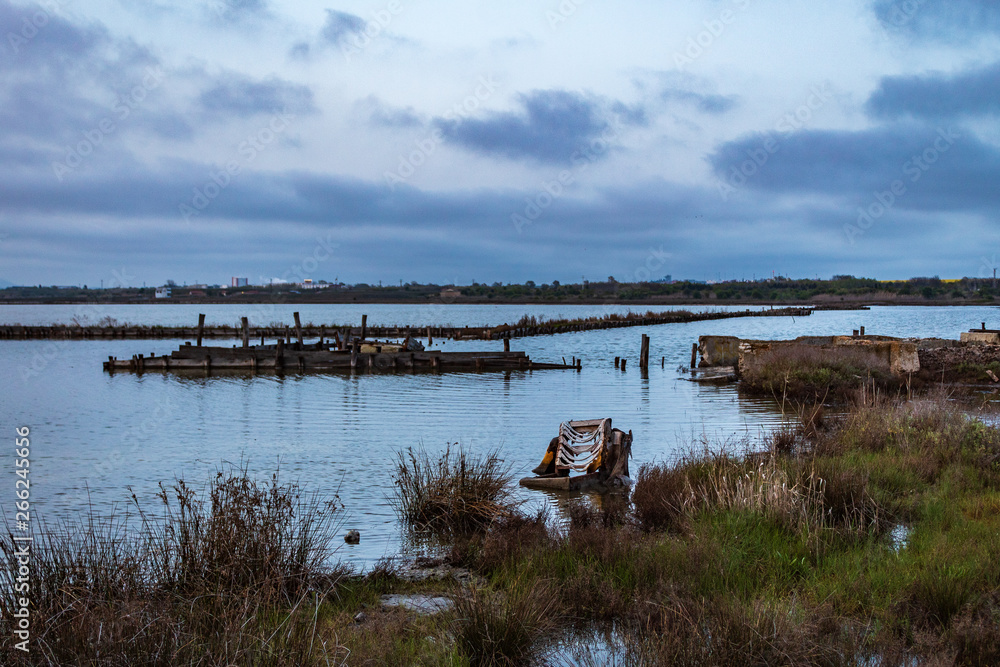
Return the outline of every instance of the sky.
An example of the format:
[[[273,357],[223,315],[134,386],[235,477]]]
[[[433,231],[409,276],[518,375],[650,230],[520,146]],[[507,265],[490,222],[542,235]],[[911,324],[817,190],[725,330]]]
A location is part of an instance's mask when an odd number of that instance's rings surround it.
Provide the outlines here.
[[[274,281],[470,283],[674,279],[729,280],[781,275],[809,278],[846,274],[886,279],[993,275],[1000,251],[1000,5],[996,0],[655,0],[360,1],[192,0],[46,0],[40,3],[0,2],[0,284],[159,285],[165,282],[225,284],[235,275],[259,284]]]

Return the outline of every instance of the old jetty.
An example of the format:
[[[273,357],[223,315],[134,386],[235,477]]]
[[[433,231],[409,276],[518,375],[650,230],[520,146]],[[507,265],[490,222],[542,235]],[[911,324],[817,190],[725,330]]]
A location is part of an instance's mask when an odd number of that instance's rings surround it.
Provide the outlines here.
[[[812,308],[773,308],[773,309],[694,313],[686,311],[675,311],[619,314],[577,319],[540,321],[527,317],[514,324],[470,327],[411,325],[367,326],[363,319],[362,326],[333,324],[315,325],[301,325],[302,335],[312,338],[323,338],[336,332],[343,338],[359,336],[363,333],[374,338],[440,338],[458,340],[498,340],[626,327],[645,326],[750,317],[804,317],[812,314]],[[224,339],[240,338],[243,334],[243,327],[230,325],[200,326],[141,326],[129,324],[24,326],[25,325],[0,325],[0,339],[193,339],[197,338]],[[252,339],[287,337],[288,327],[283,325],[250,326],[249,335]]]
[[[510,351],[508,341],[504,345],[504,351],[464,352],[446,352],[424,349],[422,344],[407,336],[400,343],[367,339],[365,325],[358,336],[342,336],[336,331],[330,339],[323,336],[314,343],[305,343],[306,334],[296,312],[295,341],[286,327],[274,343],[268,343],[264,337],[259,345],[250,345],[250,328],[243,317],[243,341],[241,347],[202,346],[202,335],[198,336],[197,345],[186,343],[168,355],[134,355],[128,359],[109,358],[103,364],[104,370],[111,372],[190,371],[203,372],[223,371],[266,372],[419,372],[530,370],[563,369],[582,370],[582,360],[574,358],[571,363],[542,363],[533,361],[522,351]]]

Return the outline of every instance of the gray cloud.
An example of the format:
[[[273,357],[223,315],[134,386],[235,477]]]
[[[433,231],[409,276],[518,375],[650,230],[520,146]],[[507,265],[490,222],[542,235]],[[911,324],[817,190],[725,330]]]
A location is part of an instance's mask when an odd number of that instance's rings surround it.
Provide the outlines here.
[[[365,20],[357,15],[335,10],[326,9],[327,17],[321,32],[322,39],[335,46],[341,46],[351,37],[362,34],[366,24]]]
[[[214,8],[220,17],[229,22],[240,22],[250,18],[255,18],[266,16],[269,12],[268,0],[213,0],[214,4]]]
[[[548,163],[568,163],[574,154],[583,149],[609,127],[609,115],[599,100],[577,93],[558,90],[536,91],[518,96],[518,101],[522,108],[519,112],[492,113],[483,118],[460,119],[450,118],[437,118],[434,122],[448,141],[477,153],[514,159],[527,159]]]
[[[905,196],[898,197],[897,208],[928,211],[974,211],[994,213],[1000,205],[1000,191],[994,185],[1000,181],[1000,150],[981,141],[965,130],[927,124],[903,124],[854,132],[825,130],[801,132],[778,138],[770,135],[755,134],[721,145],[709,159],[713,169],[721,181],[730,182],[734,170],[753,161],[764,162],[746,181],[746,188],[780,194],[813,195],[850,202],[869,200],[875,193],[887,190],[894,181],[901,181],[907,190]],[[761,153],[770,138],[774,150],[771,154]]]
[[[923,39],[938,39],[948,41],[963,41],[970,35],[1000,32],[1000,5],[994,0],[873,0],[873,9],[879,22],[891,31]]]
[[[294,84],[276,77],[258,81],[236,74],[229,74],[217,79],[212,87],[202,93],[199,98],[200,105],[206,112],[230,114],[241,117],[247,117],[259,114],[268,114],[285,109],[294,113],[312,113],[316,111],[313,92],[308,86]]]
[[[961,116],[1000,114],[1000,61],[987,66],[951,74],[936,73],[918,76],[900,76],[884,78],[866,104],[867,111],[874,116],[886,118],[895,118],[906,116],[939,120]]]
[[[420,127],[425,126],[425,121],[412,106],[403,108],[393,107],[385,103],[374,95],[360,101],[357,105],[369,124],[377,127],[395,129],[401,129]]]
[[[683,89],[675,88],[662,91],[660,95],[661,99],[668,102],[676,101],[693,105],[699,111],[710,114],[723,114],[735,108],[739,99],[735,96],[728,96],[716,94],[705,94]]]

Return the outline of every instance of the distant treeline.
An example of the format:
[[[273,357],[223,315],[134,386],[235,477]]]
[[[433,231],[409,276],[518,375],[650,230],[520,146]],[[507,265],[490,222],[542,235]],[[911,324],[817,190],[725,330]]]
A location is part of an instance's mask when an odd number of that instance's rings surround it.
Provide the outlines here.
[[[419,303],[423,302],[570,303],[618,302],[629,303],[771,303],[794,304],[851,302],[889,303],[991,303],[1000,293],[994,278],[966,278],[946,281],[936,277],[886,281],[843,275],[827,280],[776,278],[751,281],[730,281],[711,284],[693,281],[622,283],[609,276],[607,280],[565,284],[555,281],[542,285],[529,280],[525,284],[475,283],[468,285],[448,285],[405,283],[384,286],[364,284],[321,284],[319,288],[306,288],[293,284],[239,287],[199,286],[172,286],[170,299],[155,300],[155,288],[135,288],[93,289],[86,287],[26,286],[10,287],[0,290],[0,302],[75,302],[138,303],[156,301],[191,303],[205,302],[384,303]]]

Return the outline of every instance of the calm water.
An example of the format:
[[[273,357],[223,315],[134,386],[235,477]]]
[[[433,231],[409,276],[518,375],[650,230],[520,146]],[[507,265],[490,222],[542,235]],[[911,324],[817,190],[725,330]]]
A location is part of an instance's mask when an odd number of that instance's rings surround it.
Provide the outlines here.
[[[643,462],[670,458],[704,436],[716,441],[757,435],[781,422],[781,416],[769,402],[740,399],[732,387],[693,385],[676,369],[689,361],[691,344],[702,334],[728,334],[764,339],[849,332],[863,325],[870,334],[954,337],[985,320],[991,328],[1000,323],[1000,310],[991,307],[943,308],[876,308],[870,311],[821,312],[806,318],[751,318],[537,337],[513,342],[537,361],[583,358],[583,372],[553,371],[471,374],[322,376],[317,375],[188,377],[158,374],[109,376],[100,367],[108,356],[128,357],[135,353],[169,353],[180,341],[0,341],[0,370],[8,385],[0,397],[0,411],[10,439],[8,462],[13,460],[13,428],[24,425],[32,427],[32,506],[50,520],[80,512],[90,504],[101,511],[126,502],[130,485],[141,498],[151,499],[158,482],[180,477],[200,484],[208,480],[221,462],[246,460],[254,472],[268,476],[280,461],[282,477],[323,493],[338,492],[347,509],[345,527],[361,530],[361,545],[341,548],[341,556],[362,565],[401,550],[402,534],[385,496],[390,492],[395,451],[419,445],[434,453],[455,442],[477,451],[498,447],[520,475],[535,466],[561,421],[610,416],[616,426],[635,433],[633,471]],[[98,310],[67,306],[0,307],[0,322],[41,324],[107,316],[134,323],[187,324],[206,311],[209,322],[232,323],[249,311],[254,322],[289,321],[297,308],[305,321],[353,323],[366,311],[372,324],[482,324],[516,320],[526,312],[551,317],[609,312],[607,306],[281,306],[254,313],[252,306],[113,306]],[[636,366],[641,333],[650,334],[652,367],[644,379]],[[444,342],[444,350],[501,349],[500,342]],[[627,373],[614,369],[614,356],[630,358]],[[12,462],[0,483],[13,490]],[[522,492],[531,503],[545,503],[545,496]]]

